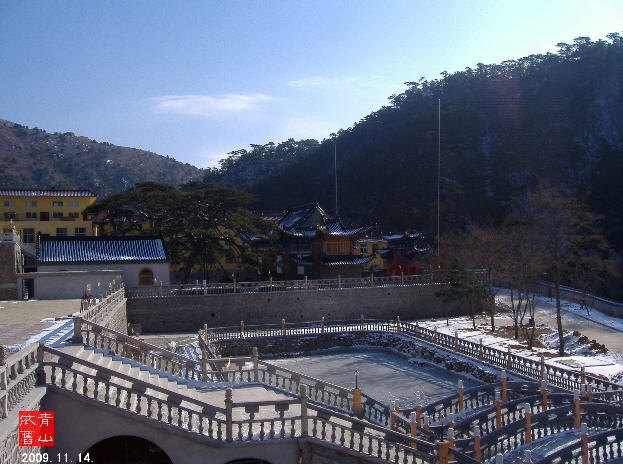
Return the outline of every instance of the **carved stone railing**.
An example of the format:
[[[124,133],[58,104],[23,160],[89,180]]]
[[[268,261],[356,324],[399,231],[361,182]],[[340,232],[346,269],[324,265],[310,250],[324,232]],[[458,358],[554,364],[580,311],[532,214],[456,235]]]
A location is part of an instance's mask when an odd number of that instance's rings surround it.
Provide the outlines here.
[[[305,292],[338,289],[386,287],[407,286],[438,285],[447,282],[446,277],[435,274],[419,274],[385,277],[321,279],[309,280],[273,280],[256,282],[204,283],[187,284],[172,286],[154,286],[128,287],[126,291],[128,298],[152,298],[193,295],[198,296],[255,293],[284,292]],[[485,273],[479,273],[484,280]]]
[[[481,456],[485,460],[494,458],[498,453],[503,454],[526,444],[560,432],[579,428],[580,422],[585,423],[590,427],[607,428],[621,428],[623,424],[623,408],[618,406],[604,403],[582,403],[576,418],[576,406],[572,404],[559,407],[531,415],[528,429],[526,419],[516,420],[485,435],[480,440],[480,448]],[[456,447],[470,454],[474,448],[474,437],[461,439],[455,442]]]
[[[591,384],[595,391],[623,390],[623,386],[585,373],[581,370],[569,369],[547,365],[542,357],[538,360],[513,354],[510,350],[505,351],[464,340],[456,335],[446,334],[411,323],[400,321],[382,321],[363,319],[359,320],[343,321],[317,321],[305,323],[289,323],[262,325],[247,325],[241,324],[241,328],[233,327],[209,328],[208,339],[210,343],[228,340],[286,336],[319,335],[327,333],[380,332],[395,334],[408,337],[414,340],[427,343],[455,355],[460,355],[499,369],[504,369],[516,375],[535,380],[547,380],[550,385],[570,391],[581,390],[587,384]]]
[[[98,300],[92,299],[83,301],[82,310],[77,315],[85,320],[103,325],[111,318],[125,300],[125,288],[123,283],[119,283],[110,289],[109,293],[104,297]]]
[[[367,455],[394,462],[421,463],[434,463],[435,459],[433,444],[410,436],[390,431],[383,427],[353,418],[329,409],[307,404],[307,387],[303,385],[299,396],[284,400],[256,401],[237,403],[232,400],[232,390],[227,388],[223,407],[203,402],[195,398],[102,366],[98,364],[68,354],[55,348],[45,347],[44,376],[49,388],[71,393],[107,406],[129,411],[145,419],[152,420],[200,435],[208,439],[225,442],[235,442],[310,437]],[[418,449],[411,447],[415,443]]]
[[[623,455],[623,429],[609,430],[591,434],[586,441],[587,452],[586,455],[589,463],[608,462],[621,462]],[[554,462],[561,464],[581,463],[583,446],[582,440],[580,437],[577,441],[550,454],[540,460],[534,462],[534,464],[548,464]]]
[[[198,362],[184,356],[167,350],[92,322],[75,318],[74,323],[79,323],[81,338],[74,340],[96,348],[105,350],[109,355],[115,355],[127,358],[153,368],[189,380],[206,381],[245,381],[249,382],[253,381],[252,370],[245,370],[243,366],[252,361],[252,357],[244,357],[225,359],[213,359],[208,363],[214,369],[208,369],[207,360]],[[229,363],[234,365],[234,370],[224,370],[223,366]]]
[[[42,353],[38,352],[38,344],[33,344],[18,352],[11,354],[4,360],[4,364],[0,365],[0,420],[7,418],[10,411],[34,388],[37,383],[38,356],[40,357]]]

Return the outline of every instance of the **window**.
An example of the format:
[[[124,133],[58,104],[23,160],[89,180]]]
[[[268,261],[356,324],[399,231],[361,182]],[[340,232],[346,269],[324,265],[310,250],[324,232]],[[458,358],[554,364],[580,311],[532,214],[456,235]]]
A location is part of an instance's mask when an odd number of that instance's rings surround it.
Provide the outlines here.
[[[11,207],[15,206],[15,201],[9,200],[3,202],[3,206],[7,207]]]
[[[69,218],[73,218],[75,219],[79,218],[79,213],[77,212],[69,212],[68,214]]]
[[[63,205],[63,201],[53,201],[52,204],[53,207],[62,207]]]
[[[67,236],[67,228],[56,228],[56,236],[61,237],[63,237]]]
[[[16,218],[16,213],[14,212],[5,212],[4,215],[4,219],[7,220],[11,220],[11,219],[15,220]]]
[[[37,217],[37,212],[26,212],[25,215],[26,218],[29,219],[36,219]]]
[[[79,206],[79,202],[74,200],[70,200],[69,202],[68,200],[68,207],[77,207]]]
[[[360,246],[360,254],[367,254],[368,251],[367,246],[368,245],[362,244]]]
[[[78,228],[75,228],[75,236],[78,237],[86,236],[86,228],[82,227]]]
[[[40,215],[40,221],[49,221],[49,212],[41,212]]]
[[[24,228],[22,234],[24,243],[34,243],[35,241],[35,230],[31,228]]]
[[[37,206],[37,202],[33,200],[27,200],[26,203],[26,207],[35,207]]]
[[[154,279],[153,272],[149,269],[147,268],[143,268],[139,273],[139,285],[153,285],[154,283]]]
[[[63,212],[53,212],[53,218],[59,219],[63,217]]]

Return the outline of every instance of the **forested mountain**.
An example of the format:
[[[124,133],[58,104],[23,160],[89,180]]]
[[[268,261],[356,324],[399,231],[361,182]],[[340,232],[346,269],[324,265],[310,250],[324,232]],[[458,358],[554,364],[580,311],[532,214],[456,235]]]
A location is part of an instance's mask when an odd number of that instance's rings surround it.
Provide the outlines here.
[[[179,162],[172,158],[158,155],[147,151],[113,145],[105,142],[100,143],[86,137],[77,136],[72,133],[49,133],[36,128],[30,128],[0,119],[0,188],[47,188],[53,186],[60,188],[88,188],[102,196],[113,192],[122,191],[138,182],[153,181],[174,185],[178,185],[201,177],[205,174],[201,169]]]
[[[511,197],[523,193],[540,180],[567,191],[577,190],[596,212],[605,214],[606,233],[619,249],[623,248],[623,183],[620,178],[623,167],[623,38],[618,34],[610,34],[607,41],[578,38],[571,44],[558,44],[559,52],[532,56],[491,65],[482,64],[429,81],[408,82],[406,92],[391,97],[388,105],[367,116],[351,128],[340,131],[335,140],[337,146],[340,213],[354,220],[376,222],[393,231],[409,228],[433,229],[436,207],[438,98],[441,102],[441,223],[445,230],[473,221],[494,223],[503,217]],[[280,157],[289,161],[275,167],[276,173],[260,179],[249,188],[259,197],[258,208],[279,209],[315,200],[330,208],[334,203],[333,153],[334,140],[326,140],[293,159],[285,152]],[[260,174],[264,171],[247,152],[242,156],[224,160],[218,173],[221,179],[235,179],[241,169]],[[235,186],[249,187],[251,177],[243,177],[241,181],[227,182]],[[262,146],[257,146],[255,159],[261,160]]]

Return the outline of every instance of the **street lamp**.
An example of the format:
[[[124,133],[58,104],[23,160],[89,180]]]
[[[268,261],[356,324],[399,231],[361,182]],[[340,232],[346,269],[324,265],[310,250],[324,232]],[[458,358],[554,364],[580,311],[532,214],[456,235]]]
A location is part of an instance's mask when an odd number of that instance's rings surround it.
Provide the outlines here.
[[[358,368],[355,372],[355,387],[357,390],[358,386],[358,371],[359,373]]]

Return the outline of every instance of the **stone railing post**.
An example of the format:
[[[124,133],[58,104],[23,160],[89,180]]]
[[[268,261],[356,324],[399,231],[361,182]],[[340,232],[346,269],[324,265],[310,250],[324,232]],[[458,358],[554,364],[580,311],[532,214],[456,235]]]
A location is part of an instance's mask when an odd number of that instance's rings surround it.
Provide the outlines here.
[[[232,388],[227,388],[225,392],[225,398],[226,420],[226,441],[229,442],[233,441],[233,407],[232,392]]]
[[[285,336],[286,334],[286,322],[285,318],[282,318],[281,322],[282,336]]]
[[[588,439],[589,437],[588,432],[588,428],[586,423],[582,423],[580,429],[580,436],[582,447],[582,461],[581,459],[582,464],[589,464],[588,449]]]
[[[448,454],[448,462],[452,462],[454,461],[454,457],[452,453],[451,449],[454,448],[455,442],[455,431],[453,427],[449,427],[447,431],[447,435],[448,449],[449,447]]]
[[[322,316],[321,321],[321,332],[324,333],[325,331],[325,318],[326,317]]]
[[[574,406],[574,428],[576,429],[580,429],[581,421],[580,395],[580,394],[579,390],[574,390],[574,396],[573,400]]]
[[[389,411],[389,426],[390,430],[394,430],[395,420],[394,413],[395,415],[395,405],[396,403],[393,399],[391,402],[390,400]]]
[[[438,344],[438,331],[436,326],[434,329],[434,343],[437,344]]]
[[[540,357],[540,365],[541,379],[546,380],[546,374],[544,357],[542,354]]]
[[[548,408],[548,396],[547,381],[543,380],[541,382],[541,390],[540,388],[541,396],[541,408],[542,412],[547,410]]]
[[[533,464],[532,453],[532,451],[530,450],[525,450],[524,453],[524,459],[523,463],[526,464]]]
[[[420,330],[418,322],[416,320],[415,332],[415,336],[416,338],[420,338]]]
[[[203,291],[203,295],[207,295],[207,281],[204,279],[202,282]]]
[[[253,374],[253,378],[255,382],[259,382],[259,354],[258,347],[253,347],[252,350],[252,354]]]
[[[593,400],[593,385],[591,384],[587,384],[585,385],[586,397],[588,402],[592,402]]]
[[[448,464],[449,460],[449,443],[446,441],[436,441],[437,451],[437,459],[436,464]]]
[[[532,442],[532,432],[531,415],[532,417],[531,407],[529,403],[524,403],[523,405],[525,421],[525,443],[528,444]]]
[[[357,387],[353,389],[353,413],[354,413],[356,417],[362,417],[363,413],[363,410],[361,398],[362,390]]]
[[[458,395],[458,407],[459,411],[463,411],[464,407],[464,391],[463,382],[460,378],[458,381],[458,389],[457,387]]]
[[[45,370],[43,365],[44,357],[44,346],[41,342],[37,348],[36,359],[37,367],[36,369],[37,385],[46,385],[46,377]]]
[[[481,436],[480,427],[477,425],[475,425],[473,430],[474,446],[474,459],[480,462],[482,461],[481,445],[480,444],[481,440]]]
[[[235,276],[234,275],[233,282],[233,293],[236,293],[237,289],[237,281]]]
[[[242,319],[240,322],[240,338],[244,338],[245,326],[244,322]]]
[[[81,316],[74,316],[73,319],[74,328],[72,340],[73,343],[77,343],[81,344],[83,343],[82,330],[82,324],[83,320]]]
[[[479,341],[479,346],[478,359],[481,360],[483,359],[483,341],[481,337]]]
[[[400,317],[398,314],[396,317],[396,329],[397,333],[400,333],[401,331],[401,322]]]
[[[581,384],[586,384],[586,378],[585,367],[583,366],[581,366],[580,376]]]
[[[401,272],[401,285],[404,285],[404,272]]]
[[[308,386],[302,383],[299,387],[299,391],[301,402],[300,409],[301,407],[301,436],[304,437],[308,435],[308,411],[307,407],[308,397]]]
[[[495,398],[494,402],[496,410],[496,416],[495,421],[496,425],[496,429],[498,429],[502,427],[501,414],[501,405],[502,403],[500,399],[500,392],[496,390],[495,393]]]
[[[415,410],[417,427],[421,427],[422,421],[422,406],[421,404],[417,404],[415,407]]]
[[[455,425],[454,420],[454,414],[453,412],[449,412],[447,416],[447,422],[449,429],[453,429]]]
[[[360,326],[361,330],[364,330],[364,316],[362,313],[360,316]]]
[[[508,370],[512,370],[512,363],[511,352],[511,348],[509,347],[507,347],[507,368]]]
[[[501,398],[503,402],[507,402],[508,401],[507,388],[507,379],[506,370],[503,369],[501,372]]]
[[[417,429],[419,425],[416,417],[416,413],[415,412],[411,412],[409,417],[410,429],[410,434],[412,437],[417,438]],[[415,442],[411,442],[410,445],[413,449],[417,449],[417,443]]]
[[[269,279],[270,283],[270,292],[272,292],[273,288],[273,278],[271,275]]]
[[[422,427],[424,430],[428,432],[430,429],[430,419],[428,415],[426,413],[422,415]]]
[[[459,351],[459,344],[458,331],[455,331],[454,334],[454,351],[457,352]]]

